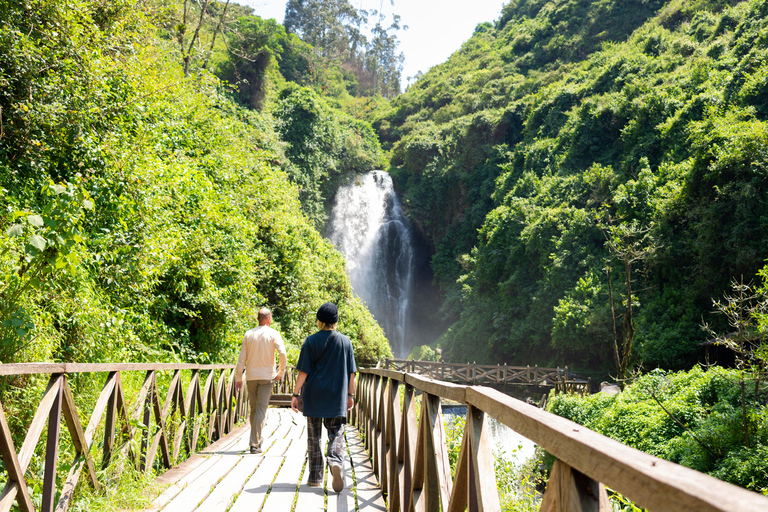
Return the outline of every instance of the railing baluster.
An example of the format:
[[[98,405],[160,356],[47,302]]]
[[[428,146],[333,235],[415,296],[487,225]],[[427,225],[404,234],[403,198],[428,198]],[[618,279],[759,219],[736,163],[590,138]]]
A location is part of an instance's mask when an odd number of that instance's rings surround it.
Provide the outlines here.
[[[407,512],[412,508],[412,479],[416,447],[416,443],[418,435],[415,402],[415,390],[412,385],[406,384],[404,391],[401,420],[400,440],[398,452],[398,458],[401,463],[398,468],[398,480],[400,492],[400,503],[402,511]]]
[[[56,474],[58,454],[58,445],[59,439],[62,408],[63,392],[63,385],[66,381],[66,377],[60,374],[57,378],[57,389],[53,403],[49,414],[48,429],[46,447],[45,464],[41,512],[53,512],[56,487]]]
[[[94,465],[90,453],[91,442],[94,431],[103,414],[106,396],[100,398],[95,405],[89,425],[85,432],[83,431],[76,406],[68,382],[64,379],[62,385],[62,411],[67,424],[76,454],[69,474],[61,490],[61,495],[56,507],[57,512],[67,511],[84,464],[87,469],[91,486],[97,490],[99,486]]]
[[[136,404],[136,411],[133,418],[141,417],[142,428],[140,448],[137,461],[138,464],[137,469],[143,472],[146,468],[146,457],[149,441],[151,414],[151,386],[153,381],[154,371],[149,369],[146,374],[144,383],[139,393],[139,397]]]
[[[208,417],[208,423],[205,435],[206,444],[209,444],[214,441],[212,436],[215,422],[216,420],[214,412],[215,412],[215,397],[214,384],[215,370],[211,370],[206,380],[205,389],[203,393],[204,398],[201,402],[204,411]]]
[[[400,444],[401,430],[401,411],[399,401],[399,381],[393,379],[389,379],[387,407],[386,433],[388,454],[387,461],[389,482],[388,483],[390,511],[395,512],[399,512],[402,508],[398,482],[398,470],[399,458],[398,449]]]
[[[24,474],[24,470],[20,465],[15,449],[9,425],[5,413],[0,403],[0,450],[8,475],[8,481],[0,499],[0,510],[6,511],[10,509],[17,494],[21,494],[18,500],[19,507],[22,512],[30,512],[34,511],[34,506],[31,499]]]
[[[186,397],[186,403],[187,421],[188,425],[185,425],[188,452],[191,454],[196,451],[199,428],[196,420],[197,412],[200,407],[200,403],[199,399],[200,393],[200,387],[199,370],[195,369],[192,373]]]
[[[485,412],[468,405],[465,432],[465,437],[468,431],[469,448],[468,503],[468,512],[490,512],[499,511],[500,507],[494,469],[494,462],[492,450],[493,444],[487,425],[488,421]]]
[[[106,468],[110,462],[115,443],[115,435],[117,408],[117,372],[109,372],[103,390],[110,394],[106,406],[106,413],[104,439],[103,446],[102,469]]]
[[[388,383],[388,378],[382,377],[379,387],[379,391],[377,395],[378,409],[378,419],[377,424],[379,447],[379,456],[378,460],[380,468],[379,471],[379,481],[383,494],[389,494],[388,461],[387,417],[387,402],[386,395]]]

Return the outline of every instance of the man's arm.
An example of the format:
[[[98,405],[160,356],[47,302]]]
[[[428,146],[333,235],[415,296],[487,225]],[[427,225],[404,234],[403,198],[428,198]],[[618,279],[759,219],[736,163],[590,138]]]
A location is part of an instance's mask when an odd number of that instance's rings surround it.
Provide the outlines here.
[[[237,364],[235,370],[235,386],[236,392],[240,390],[242,386],[242,374],[244,370],[246,362],[246,342],[244,337],[242,344]]]
[[[275,380],[280,381],[284,376],[287,365],[287,360],[285,352],[279,352],[279,369],[276,375]]]
[[[281,335],[277,332],[275,332],[276,337],[273,339],[274,343],[274,349],[278,351],[279,357],[279,369],[275,376],[275,381],[280,381],[284,376],[287,364],[286,351],[284,342]]]
[[[356,373],[350,373],[347,402],[347,410],[350,410],[354,405],[354,399],[356,387]]]

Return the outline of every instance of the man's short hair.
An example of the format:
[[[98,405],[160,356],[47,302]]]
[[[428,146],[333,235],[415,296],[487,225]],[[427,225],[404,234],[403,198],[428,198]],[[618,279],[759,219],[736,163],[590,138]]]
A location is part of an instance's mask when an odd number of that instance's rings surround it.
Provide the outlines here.
[[[267,308],[261,308],[258,313],[258,322],[262,322],[266,320],[272,316],[272,315],[271,311]]]

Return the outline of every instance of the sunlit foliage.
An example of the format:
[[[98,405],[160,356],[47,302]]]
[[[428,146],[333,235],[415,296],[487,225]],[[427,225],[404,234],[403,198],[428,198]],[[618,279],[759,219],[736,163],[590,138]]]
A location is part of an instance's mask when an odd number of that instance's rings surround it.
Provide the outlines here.
[[[704,353],[698,344],[706,339],[700,328],[703,319],[722,331],[725,322],[712,315],[711,300],[720,298],[733,278],[754,276],[768,257],[768,112],[765,107],[768,20],[764,2],[583,2],[560,0],[555,2],[515,1],[505,6],[497,23],[479,24],[473,36],[449,60],[426,73],[373,124],[391,151],[391,171],[411,217],[435,248],[431,264],[446,294],[444,314],[456,322],[442,338],[446,357],[455,361],[534,363],[616,372],[623,363],[622,347],[628,347],[632,365],[644,360],[646,367],[687,368]]]

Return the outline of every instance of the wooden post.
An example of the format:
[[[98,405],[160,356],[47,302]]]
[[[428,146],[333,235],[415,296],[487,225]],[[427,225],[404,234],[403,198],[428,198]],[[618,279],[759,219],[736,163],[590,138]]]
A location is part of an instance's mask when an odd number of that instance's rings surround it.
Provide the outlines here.
[[[507,381],[508,377],[508,373],[507,364],[505,363],[504,362],[503,377],[504,388],[506,391],[508,382]]]
[[[402,506],[398,476],[398,450],[402,435],[401,430],[401,410],[399,406],[399,387],[400,383],[395,379],[390,378],[389,381],[386,409],[385,436],[386,438],[388,475],[389,479],[388,486],[388,499],[390,512],[396,512],[400,511]]]
[[[401,511],[407,512],[411,509],[413,502],[412,496],[413,472],[415,461],[416,443],[418,435],[416,414],[415,409],[415,390],[412,385],[406,384],[404,392],[402,413],[401,418],[402,425],[400,431],[401,432],[398,450],[398,460],[402,462],[398,467],[398,478],[400,497]]]
[[[154,370],[148,370],[145,378],[145,382],[143,388],[146,388],[146,395],[144,401],[142,418],[143,432],[141,435],[142,440],[140,445],[139,466],[139,471],[142,472],[147,469],[147,463],[146,456],[148,451],[150,430],[151,425],[152,395],[153,390],[152,387],[154,380]]]
[[[58,447],[60,432],[63,392],[63,386],[66,381],[66,375],[60,375],[58,378],[58,389],[49,414],[48,427],[48,433],[46,447],[45,465],[42,502],[40,512],[52,512],[53,510],[56,488],[56,476],[58,452]]]
[[[422,396],[421,414],[419,424],[415,455],[415,461],[412,484],[412,495],[413,505],[408,510],[430,512],[447,511],[452,492],[452,484],[447,452],[446,441],[441,411],[440,397],[424,392]]]
[[[560,460],[555,460],[539,512],[610,512],[612,508],[608,499],[607,493],[604,485],[575,470]]]
[[[388,455],[387,422],[388,405],[386,396],[389,378],[381,377],[379,391],[376,398],[379,404],[377,417],[377,423],[379,447],[379,482],[383,494],[389,494]]]
[[[2,405],[0,405],[0,451],[6,468],[8,473],[8,482],[3,497],[13,492],[11,489],[15,488],[17,494],[20,494],[18,501],[19,507],[22,512],[33,512],[34,508],[26,481],[24,477],[24,472],[17,457],[10,429]]]
[[[103,450],[102,469],[106,468],[109,464],[114,447],[115,437],[115,430],[117,410],[117,399],[118,391],[116,381],[107,404]],[[116,376],[117,372],[110,372],[105,383],[106,388],[111,380],[117,380]]]

